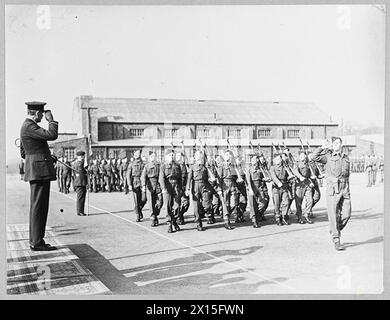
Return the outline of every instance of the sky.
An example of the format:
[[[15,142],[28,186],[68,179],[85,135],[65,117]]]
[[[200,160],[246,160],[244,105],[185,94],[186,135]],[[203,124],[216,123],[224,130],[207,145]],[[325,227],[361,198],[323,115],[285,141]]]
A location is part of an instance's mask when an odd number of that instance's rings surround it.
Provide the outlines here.
[[[371,5],[335,6],[331,5],[217,6],[47,6],[6,5],[5,49],[6,53],[6,142],[7,162],[19,156],[14,144],[26,114],[25,101],[34,100],[46,101],[59,125],[59,132],[74,132],[73,101],[77,95],[91,95],[99,97],[157,98],[314,102],[335,120],[359,124],[384,126],[385,72],[385,14]]]

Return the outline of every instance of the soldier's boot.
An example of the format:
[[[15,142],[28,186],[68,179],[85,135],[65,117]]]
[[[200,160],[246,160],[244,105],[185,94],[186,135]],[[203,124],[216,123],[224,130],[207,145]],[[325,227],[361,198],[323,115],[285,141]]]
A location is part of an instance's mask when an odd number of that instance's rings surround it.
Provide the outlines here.
[[[310,212],[308,217],[311,219],[314,218],[314,215],[312,211]]]
[[[185,222],[184,218],[183,213],[180,213],[178,221],[179,226],[180,225],[184,225],[185,223]]]
[[[275,217],[276,223],[277,226],[282,226],[281,217],[276,217],[278,216]]]
[[[230,220],[229,219],[225,221],[225,226],[224,224],[225,229],[229,230],[233,230],[233,228],[230,223]]]
[[[143,217],[144,219],[142,211],[140,211],[140,218],[142,221]]]
[[[339,239],[337,239],[334,243],[335,248],[337,251],[341,251],[345,250],[345,247],[342,246]]]
[[[253,228],[259,228],[260,226],[258,222],[258,221],[257,217],[253,217],[252,220],[253,224]]]
[[[173,233],[174,231],[172,224],[172,223],[169,222],[168,225],[168,231],[166,232],[170,233]]]
[[[152,222],[151,226],[153,227],[158,226],[159,223],[158,220],[157,216],[153,215],[152,218]]]
[[[197,230],[200,231],[204,231],[205,229],[202,224],[202,223],[201,219],[197,224]]]
[[[214,216],[214,212],[210,209],[208,213],[208,219],[207,224],[214,224],[216,222]]]
[[[176,231],[180,231],[180,228],[176,221],[176,220],[177,219],[173,220],[173,226],[175,230]]]
[[[141,219],[139,214],[137,214],[136,222],[141,222]]]
[[[298,223],[301,224],[305,224],[306,223],[304,219],[301,217],[298,218]]]
[[[313,224],[313,221],[310,220],[308,216],[304,216],[304,219],[305,223],[309,224]]]
[[[286,216],[282,216],[281,221],[282,225],[289,225],[289,222],[287,220],[289,219],[286,219]]]

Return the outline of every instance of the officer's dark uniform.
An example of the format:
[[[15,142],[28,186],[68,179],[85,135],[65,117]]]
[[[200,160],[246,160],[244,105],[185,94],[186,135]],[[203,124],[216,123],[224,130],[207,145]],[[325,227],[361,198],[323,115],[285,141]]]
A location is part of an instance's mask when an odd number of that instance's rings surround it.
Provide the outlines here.
[[[130,181],[130,186],[132,190],[133,194],[134,202],[134,209],[137,217],[136,222],[140,222],[143,218],[142,210],[146,202],[142,194],[141,175],[144,168],[144,164],[140,157],[133,160],[129,165],[127,171],[128,180]]]
[[[214,217],[213,212],[211,206],[211,194],[212,196],[211,186],[209,183],[209,174],[207,168],[202,162],[198,162],[193,164],[190,168],[188,176],[187,187],[187,192],[192,191],[193,204],[195,219],[196,224],[197,222],[197,228],[199,231],[203,231],[202,220],[202,212],[205,212],[209,218],[210,223],[214,223]]]
[[[296,178],[295,197],[295,201],[297,210],[296,214],[299,222],[303,224],[303,223],[307,223],[312,224],[311,220],[309,219],[309,215],[312,209],[313,203],[313,189],[314,185],[311,179],[311,171],[308,162],[300,160],[296,162],[294,169],[296,176],[305,179],[302,181]],[[305,207],[302,209],[303,200],[305,200]]]
[[[272,185],[272,190],[273,200],[274,204],[275,218],[277,225],[285,224],[284,219],[288,212],[290,198],[291,198],[290,192],[291,192],[288,180],[288,175],[287,171],[282,164],[278,164],[280,165],[275,165],[271,166],[270,171],[271,178],[273,182]],[[280,188],[278,185],[280,182],[282,185]]]
[[[49,205],[50,187],[50,181],[56,180],[56,173],[54,168],[53,161],[47,142],[48,141],[56,140],[58,136],[58,122],[54,121],[49,121],[48,130],[41,128],[36,122],[31,119],[26,119],[23,124],[20,131],[20,148],[21,156],[25,161],[25,168],[24,181],[30,182],[30,210],[29,237],[30,247],[34,250],[51,250],[56,248],[44,243],[44,239]],[[27,104],[29,110],[38,110],[43,111],[46,103],[32,102]]]
[[[230,217],[232,212],[238,205],[238,194],[236,182],[237,178],[233,164],[230,162],[224,162],[221,166],[217,168],[219,185],[222,191],[223,204],[222,202],[223,208],[223,212],[225,224],[225,228],[229,230],[233,228],[230,225]],[[233,199],[233,204],[231,203],[231,199]]]
[[[330,233],[337,250],[340,243],[341,230],[345,227],[351,216],[351,203],[349,182],[350,170],[350,162],[348,156],[345,154],[340,152],[336,153],[328,149],[322,149],[320,146],[313,154],[313,160],[324,164],[325,173],[325,177],[327,181],[327,189],[326,193],[327,199],[327,206],[328,218],[330,225]]]
[[[73,169],[74,185],[77,196],[76,205],[76,211],[77,215],[81,216],[85,216],[84,212],[86,195],[88,183],[87,169],[84,167],[84,163],[80,161],[76,160],[73,165]],[[80,151],[75,154],[79,156],[85,155],[85,152]]]
[[[181,230],[176,221],[179,216],[180,204],[182,188],[182,176],[180,166],[173,161],[163,163],[160,168],[159,182],[162,189],[166,193],[163,193],[164,202],[167,210],[167,221],[169,225],[168,231],[169,233],[173,232],[173,226],[176,231]],[[168,150],[166,154],[172,152]]]
[[[146,191],[147,199],[149,203],[151,214],[152,225],[153,227],[158,225],[158,216],[163,204],[163,199],[162,192],[158,179],[159,181],[160,164],[155,161],[146,164],[143,169],[141,177],[141,181],[142,189]]]
[[[254,166],[251,164],[248,168],[246,174],[247,182],[249,190],[253,190],[253,194],[249,193],[248,198],[250,213],[250,218],[252,221],[255,228],[260,227],[259,223],[267,208],[269,203],[269,197],[266,184],[264,180],[264,176],[260,168],[260,164],[258,163]]]

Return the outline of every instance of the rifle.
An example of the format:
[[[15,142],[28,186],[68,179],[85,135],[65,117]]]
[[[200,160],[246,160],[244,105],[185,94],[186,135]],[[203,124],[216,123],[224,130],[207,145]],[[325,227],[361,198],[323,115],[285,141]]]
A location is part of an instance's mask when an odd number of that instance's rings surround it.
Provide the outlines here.
[[[288,180],[294,179],[296,177],[295,175],[289,166],[283,158],[281,154],[282,153],[280,147],[279,143],[279,152],[276,148],[273,142],[272,143],[273,150],[276,155],[280,155],[281,159],[281,162],[284,168],[285,168],[288,175]]]
[[[269,174],[267,166],[266,168],[266,163],[264,164],[259,161],[259,166],[262,173],[264,177],[264,181],[267,182],[271,182],[270,174]],[[264,157],[260,149],[259,144],[257,150],[254,150],[254,147],[251,141],[249,142],[251,150],[255,152],[258,158],[260,158],[262,155],[263,159]]]
[[[216,178],[214,174],[210,169],[207,164],[207,155],[205,150],[206,146],[206,144],[202,145],[202,142],[200,138],[199,139],[200,145],[200,149],[203,154],[204,158],[204,165],[208,172],[209,177],[212,182],[216,181]]]
[[[236,152],[233,151],[229,141],[229,139],[227,139],[228,149],[230,151],[233,153],[233,167],[236,172],[237,176],[237,182],[243,182],[243,180],[239,172],[238,166],[236,160],[236,156],[238,156],[238,154],[237,150],[235,150]]]
[[[318,164],[318,163],[309,159],[309,161],[315,165],[319,173],[320,174],[316,177],[319,179],[321,179],[325,177],[325,174],[324,173]],[[309,151],[311,152],[311,147],[308,141],[307,142],[307,146]]]
[[[310,171],[312,181],[313,180],[317,180],[317,178],[314,171],[312,166],[309,160],[308,155],[308,150],[305,149],[301,139],[300,137],[299,139],[301,146],[301,147],[305,154],[309,162],[308,164]]]

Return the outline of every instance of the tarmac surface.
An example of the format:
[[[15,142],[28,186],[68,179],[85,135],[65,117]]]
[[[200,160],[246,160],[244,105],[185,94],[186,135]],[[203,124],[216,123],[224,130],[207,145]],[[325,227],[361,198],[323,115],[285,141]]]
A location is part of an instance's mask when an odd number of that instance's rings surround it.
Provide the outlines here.
[[[383,289],[383,249],[384,189],[382,183],[367,189],[364,173],[351,175],[352,216],[340,239],[346,247],[346,251],[336,251],[330,238],[326,210],[324,188],[322,188],[322,197],[314,210],[315,217],[313,225],[299,225],[294,215],[290,218],[292,225],[279,227],[274,224],[272,200],[267,211],[267,221],[258,229],[253,229],[249,220],[249,211],[245,214],[247,222],[235,225],[235,229],[230,231],[224,229],[221,217],[217,217],[217,223],[213,225],[204,224],[206,231],[198,232],[193,222],[192,205],[186,215],[186,223],[179,232],[168,235],[164,208],[160,215],[160,226],[154,228],[150,226],[148,204],[143,211],[145,219],[139,223],[135,222],[132,195],[118,192],[108,193],[91,193],[89,200],[89,216],[81,217],[76,215],[75,193],[66,194],[58,193],[57,182],[52,182],[48,226],[60,243],[69,248],[86,269],[113,294],[140,295],[174,295],[183,298],[187,295],[214,294],[313,293],[341,293],[358,294],[381,293]],[[7,223],[10,227],[16,224],[28,224],[29,208],[29,184],[21,181],[19,175],[7,175]]]

